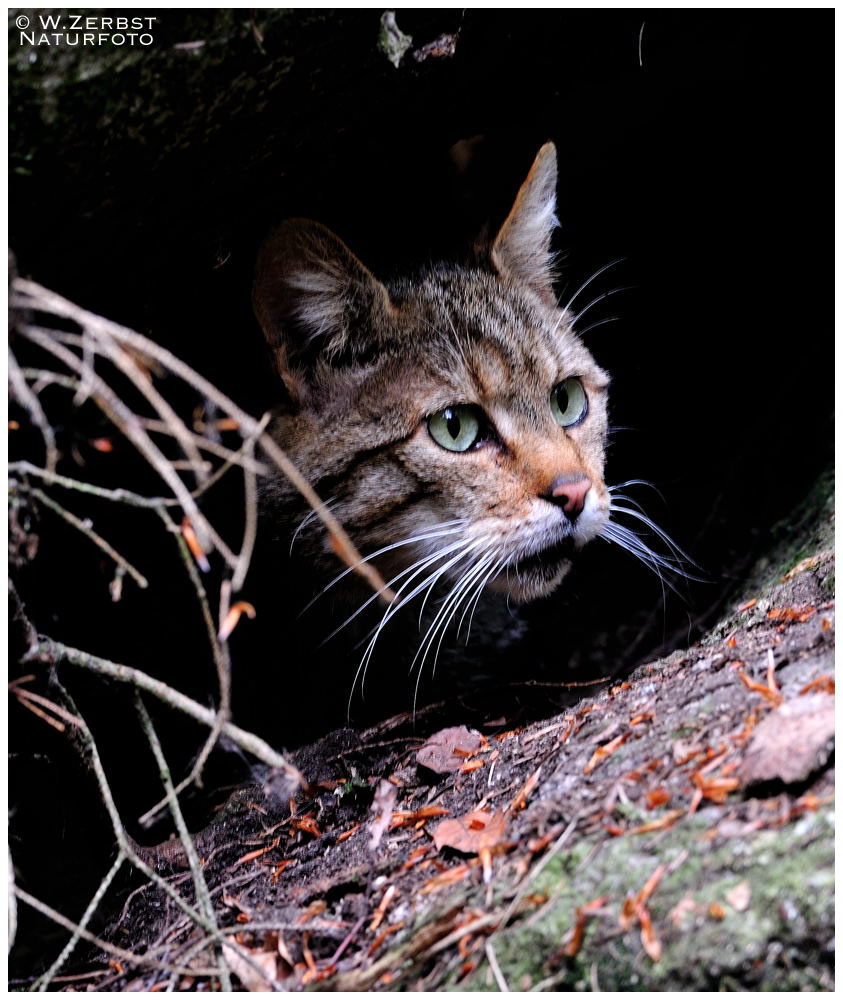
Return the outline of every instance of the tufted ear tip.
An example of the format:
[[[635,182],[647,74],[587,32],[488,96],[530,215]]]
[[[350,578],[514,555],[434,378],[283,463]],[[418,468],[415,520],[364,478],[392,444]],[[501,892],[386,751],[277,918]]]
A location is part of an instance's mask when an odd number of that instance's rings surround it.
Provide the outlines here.
[[[555,144],[550,141],[541,147],[508,215],[492,244],[492,262],[499,272],[510,274],[530,286],[545,298],[549,298],[554,304],[551,241],[552,231],[559,224],[556,215],[557,156]]]

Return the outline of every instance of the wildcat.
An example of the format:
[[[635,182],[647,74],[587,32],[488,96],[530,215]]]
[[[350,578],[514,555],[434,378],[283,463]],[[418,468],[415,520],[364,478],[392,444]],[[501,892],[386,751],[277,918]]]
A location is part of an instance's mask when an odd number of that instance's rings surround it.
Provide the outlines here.
[[[262,504],[268,517],[287,526],[314,593],[331,598],[337,620],[321,624],[325,634],[372,608],[375,628],[356,655],[364,670],[386,623],[413,601],[428,613],[422,630],[411,629],[412,662],[419,666],[439,653],[445,629],[471,615],[483,592],[501,595],[511,605],[547,596],[559,586],[581,549],[598,536],[613,538],[647,561],[636,535],[609,521],[613,498],[604,480],[608,378],[573,330],[574,315],[557,304],[553,290],[551,235],[555,224],[557,167],[555,146],[542,146],[510,212],[488,249],[470,265],[443,264],[385,286],[334,235],[315,221],[286,220],[267,239],[258,257],[253,302],[287,397],[271,431],[348,532],[362,554],[372,560],[397,597],[388,609],[378,608],[376,597],[337,561],[326,532],[288,482],[279,477],[266,486]]]

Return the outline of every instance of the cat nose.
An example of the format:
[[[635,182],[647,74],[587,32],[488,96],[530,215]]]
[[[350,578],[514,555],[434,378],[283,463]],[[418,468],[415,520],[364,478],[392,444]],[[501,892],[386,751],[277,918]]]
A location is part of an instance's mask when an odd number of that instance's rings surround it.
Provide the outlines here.
[[[570,520],[574,520],[582,512],[587,494],[592,485],[591,481],[588,477],[575,475],[563,475],[556,478],[544,498],[561,507]]]

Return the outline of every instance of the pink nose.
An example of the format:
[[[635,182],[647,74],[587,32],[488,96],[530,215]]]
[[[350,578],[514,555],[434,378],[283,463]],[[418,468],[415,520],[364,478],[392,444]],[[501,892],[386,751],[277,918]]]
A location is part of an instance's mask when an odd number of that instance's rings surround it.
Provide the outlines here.
[[[548,498],[561,507],[572,521],[582,512],[587,494],[592,485],[591,481],[588,477],[567,476],[563,475],[558,477],[551,485]]]

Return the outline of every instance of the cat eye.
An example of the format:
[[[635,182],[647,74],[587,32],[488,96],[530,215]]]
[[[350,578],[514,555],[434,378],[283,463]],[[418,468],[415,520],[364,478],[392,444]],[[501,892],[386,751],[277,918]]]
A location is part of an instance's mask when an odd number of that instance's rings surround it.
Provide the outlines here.
[[[428,420],[428,428],[432,438],[441,446],[450,451],[465,452],[479,441],[481,434],[481,419],[477,408],[469,405],[461,404],[446,408],[430,416]]]
[[[578,378],[568,378],[556,385],[552,391],[550,399],[551,409],[556,420],[562,427],[569,427],[579,423],[584,419],[588,409],[588,398]]]

